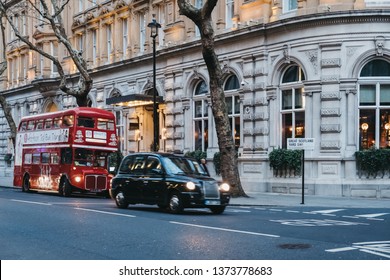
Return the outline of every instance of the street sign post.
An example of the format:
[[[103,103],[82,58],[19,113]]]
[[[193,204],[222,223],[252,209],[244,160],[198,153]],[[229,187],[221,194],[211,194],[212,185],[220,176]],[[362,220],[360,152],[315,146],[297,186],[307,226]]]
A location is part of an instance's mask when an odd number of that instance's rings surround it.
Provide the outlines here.
[[[288,138],[287,141],[287,149],[296,150],[302,150],[301,166],[302,174],[302,200],[301,204],[304,204],[304,184],[305,186],[304,179],[304,167],[305,155],[304,157],[305,150],[314,150],[314,138]]]

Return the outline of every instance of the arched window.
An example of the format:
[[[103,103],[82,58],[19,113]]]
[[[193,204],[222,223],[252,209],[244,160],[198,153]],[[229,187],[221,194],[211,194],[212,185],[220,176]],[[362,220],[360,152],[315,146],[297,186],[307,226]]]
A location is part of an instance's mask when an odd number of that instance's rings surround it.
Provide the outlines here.
[[[305,100],[302,81],[306,80],[303,70],[297,65],[292,65],[286,69],[282,77],[281,84],[281,109],[282,131],[282,147],[287,148],[287,138],[305,138]]]
[[[193,117],[194,137],[194,150],[206,151],[208,147],[208,135],[209,137],[208,130],[209,125],[208,116],[208,106],[206,97],[208,92],[208,87],[204,80],[200,80],[195,86],[194,95],[194,113]]]
[[[44,112],[54,112],[58,111],[58,106],[53,102],[49,104],[48,104],[46,108],[46,111]]]
[[[390,148],[390,63],[382,59],[376,59],[367,63],[362,69],[360,74],[359,83],[359,145],[360,149],[367,149],[372,147],[381,148]]]
[[[241,133],[241,112],[240,99],[238,93],[238,89],[240,88],[240,84],[238,79],[236,75],[232,75],[227,78],[224,87],[226,104],[227,106],[230,123],[231,128],[235,144],[236,149],[238,149],[240,145]]]

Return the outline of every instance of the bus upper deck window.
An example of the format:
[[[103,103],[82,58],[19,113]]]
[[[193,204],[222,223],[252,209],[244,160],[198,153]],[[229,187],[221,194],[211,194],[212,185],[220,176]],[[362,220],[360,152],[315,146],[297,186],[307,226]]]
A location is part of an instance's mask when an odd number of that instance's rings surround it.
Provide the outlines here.
[[[68,127],[73,126],[74,122],[74,116],[72,115],[67,115],[69,116],[64,116],[63,119],[63,125]]]
[[[27,128],[27,130],[33,130],[35,126],[35,121],[34,120],[30,120],[28,123]]]
[[[25,122],[22,122],[20,129],[20,131],[26,131],[27,127],[27,122],[23,121]]]
[[[113,120],[105,119],[98,119],[98,121],[97,125],[98,129],[106,130],[110,130],[113,131],[114,129],[114,122]]]
[[[47,129],[51,128],[52,126],[52,119],[46,119],[45,122],[44,128]]]
[[[57,117],[55,119],[54,117],[53,126],[53,127],[58,128],[60,127],[62,122],[61,119],[62,118]]]
[[[39,130],[43,129],[43,120],[39,120],[36,125],[36,129]]]
[[[81,127],[94,128],[94,120],[92,118],[84,117],[79,117],[77,122],[77,126]]]

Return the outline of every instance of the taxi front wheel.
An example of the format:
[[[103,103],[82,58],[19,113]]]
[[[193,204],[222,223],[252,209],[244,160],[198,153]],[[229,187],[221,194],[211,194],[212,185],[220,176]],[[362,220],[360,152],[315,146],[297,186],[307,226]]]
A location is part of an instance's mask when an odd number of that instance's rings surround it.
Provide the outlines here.
[[[174,193],[170,196],[169,205],[168,203],[168,208],[171,213],[177,214],[182,212],[184,207],[183,206],[182,198],[180,194],[178,193]]]
[[[129,203],[127,201],[123,192],[124,191],[119,190],[116,194],[115,197],[115,201],[118,208],[125,209],[127,208]]]
[[[214,214],[222,214],[224,211],[226,207],[227,206],[214,206],[210,207],[211,212]]]

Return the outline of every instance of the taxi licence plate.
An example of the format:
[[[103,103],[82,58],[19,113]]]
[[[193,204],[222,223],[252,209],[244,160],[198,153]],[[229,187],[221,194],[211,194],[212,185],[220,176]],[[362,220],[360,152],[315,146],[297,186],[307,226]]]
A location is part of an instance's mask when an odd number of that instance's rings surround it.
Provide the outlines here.
[[[220,201],[218,200],[206,200],[205,203],[205,205],[220,205]]]

